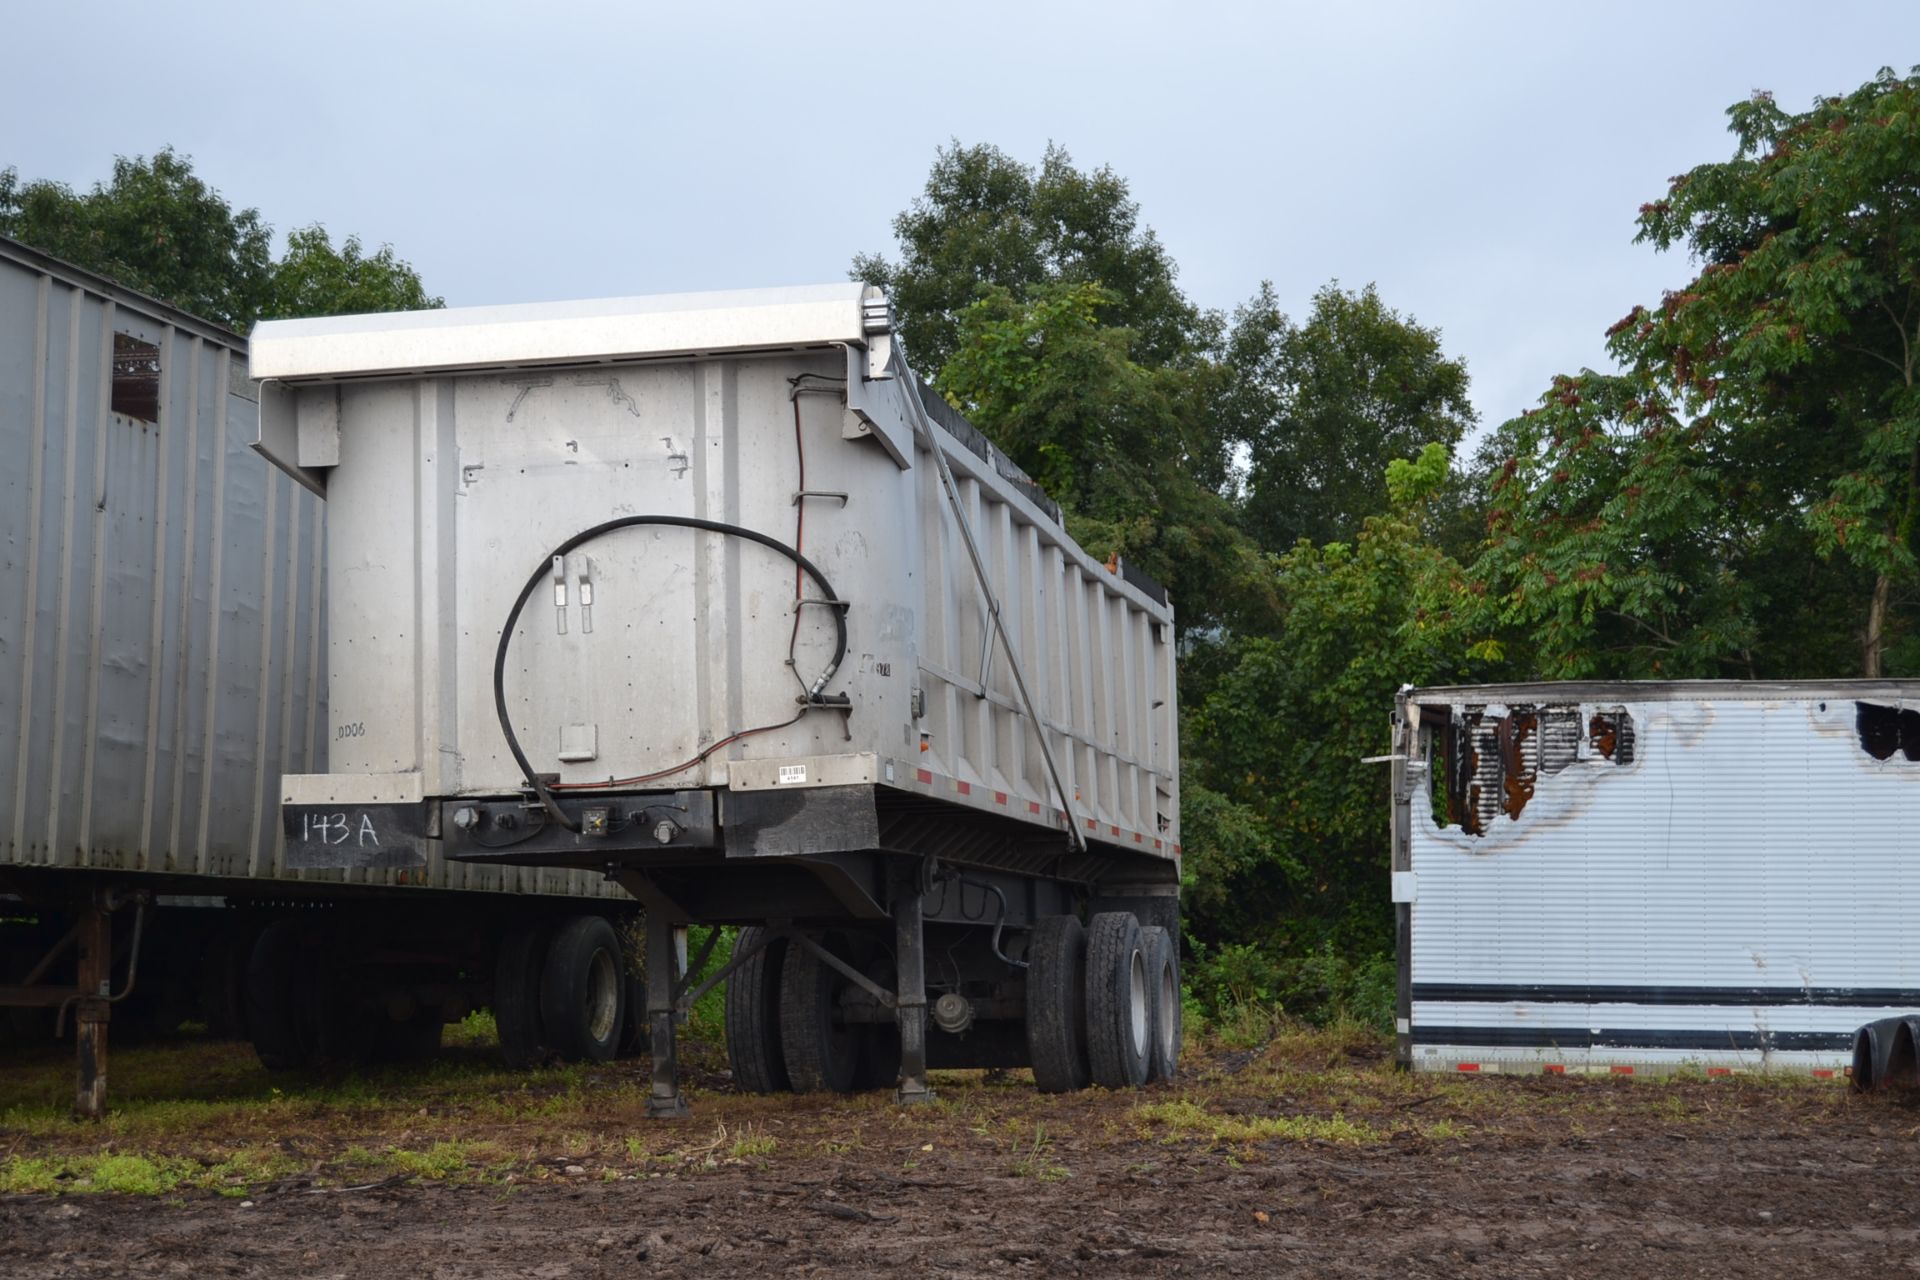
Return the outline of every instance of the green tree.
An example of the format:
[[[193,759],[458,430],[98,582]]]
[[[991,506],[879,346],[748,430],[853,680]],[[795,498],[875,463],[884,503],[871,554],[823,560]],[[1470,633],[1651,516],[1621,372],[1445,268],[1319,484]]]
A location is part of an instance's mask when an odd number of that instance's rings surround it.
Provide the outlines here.
[[[386,244],[371,255],[364,255],[359,237],[350,235],[336,250],[324,228],[314,225],[289,232],[287,251],[275,266],[262,318],[273,318],[434,309],[444,306],[443,298],[427,294],[418,273]]]
[[[961,313],[995,285],[1019,300],[1048,283],[1094,284],[1102,287],[1099,321],[1134,332],[1134,357],[1151,366],[1173,362],[1206,345],[1213,338],[1213,321],[1193,306],[1176,287],[1176,268],[1153,232],[1141,224],[1126,182],[1107,167],[1083,173],[1063,148],[1049,146],[1036,170],[990,145],[963,146],[957,140],[938,151],[922,195],[893,221],[902,256],[897,264],[878,253],[856,256],[852,277],[886,288],[897,311],[912,361],[924,372],[938,372],[959,347]]]
[[[168,148],[147,157],[115,158],[112,179],[81,195],[66,185],[46,180],[21,183],[15,169],[0,170],[0,232],[213,321],[243,330],[254,320],[271,290],[271,232],[253,208],[237,211],[193,172],[190,159]]]
[[[22,183],[15,169],[0,170],[0,232],[217,323],[245,332],[257,319],[440,307],[443,300],[427,295],[418,274],[387,245],[369,255],[352,235],[336,250],[325,230],[316,225],[292,231],[284,257],[273,260],[271,230],[252,207],[238,210],[193,172],[191,159],[167,147],[150,157],[116,157],[112,178],[83,194],[48,179]]]
[[[1358,292],[1344,290],[1334,281],[1316,292],[1307,320],[1296,325],[1281,312],[1269,284],[1235,314],[1224,360],[1232,379],[1219,405],[1227,434],[1246,443],[1249,463],[1242,506],[1248,531],[1269,549],[1284,550],[1303,537],[1317,543],[1352,540],[1366,518],[1388,510],[1384,460],[1411,457],[1427,443],[1458,444],[1476,422],[1464,363],[1443,354],[1439,333],[1387,307],[1371,284]]]
[[[1206,415],[1212,367],[1150,367],[1133,358],[1133,331],[1100,323],[1109,294],[1092,283],[1045,283],[1022,299],[996,286],[960,314],[956,349],[935,381],[938,389],[1062,504],[1070,532],[1090,553],[1131,559],[1175,592],[1183,631],[1229,621],[1247,624],[1271,607],[1259,553],[1238,531],[1231,507],[1214,487],[1213,478],[1225,474],[1226,455]]]
[[[1464,624],[1451,608],[1427,608],[1422,601],[1449,601],[1460,591],[1461,569],[1421,533],[1425,508],[1446,485],[1450,470],[1447,448],[1435,443],[1391,467],[1390,512],[1368,518],[1352,542],[1301,543],[1278,562],[1273,583],[1281,602],[1282,624],[1270,634],[1230,636],[1209,660],[1222,669],[1202,703],[1189,709],[1182,745],[1196,787],[1182,790],[1192,932],[1204,941],[1259,941],[1297,1001],[1329,998],[1299,984],[1324,981],[1326,948],[1360,966],[1391,951],[1392,914],[1387,897],[1388,772],[1362,759],[1388,750],[1393,693],[1404,683],[1436,683],[1482,676],[1490,665],[1467,658]]]
[[[1556,385],[1538,425],[1507,424],[1496,507],[1513,518],[1476,574],[1510,621],[1524,627],[1546,617],[1545,668],[1556,673],[1607,667],[1593,656],[1614,648],[1610,620],[1649,639],[1626,667],[1639,671],[1656,649],[1672,656],[1657,669],[1675,675],[1734,665],[1733,674],[1835,674],[1848,668],[1864,675],[1920,670],[1920,637],[1914,636],[1920,473],[1920,78],[1884,71],[1855,91],[1789,114],[1763,93],[1729,109],[1735,156],[1675,177],[1665,198],[1641,207],[1639,239],[1663,249],[1685,244],[1700,269],[1656,308],[1637,308],[1610,331],[1610,350],[1626,371],[1616,380],[1587,375]],[[1836,617],[1853,633],[1850,660],[1834,645]],[[1538,517],[1585,509],[1584,519]]]
[[[1722,433],[1711,419],[1682,420],[1650,378],[1584,373],[1558,379],[1538,407],[1503,425],[1490,444],[1489,455],[1501,458],[1491,477],[1486,542],[1472,572],[1480,590],[1463,593],[1455,603],[1480,634],[1480,652],[1504,655],[1540,677],[1667,678],[1736,673],[1752,664],[1758,599],[1737,570],[1756,554],[1765,525],[1728,503],[1734,496],[1713,464]]]

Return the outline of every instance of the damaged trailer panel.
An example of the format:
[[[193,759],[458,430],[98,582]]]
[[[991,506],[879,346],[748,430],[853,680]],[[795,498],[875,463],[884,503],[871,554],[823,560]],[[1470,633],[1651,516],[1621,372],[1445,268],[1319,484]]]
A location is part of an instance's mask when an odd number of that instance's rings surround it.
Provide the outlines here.
[[[1417,1070],[1528,1072],[1793,1069],[1833,1075],[1849,1063],[1855,1028],[1891,1013],[1920,1012],[1920,963],[1903,944],[1920,907],[1920,833],[1911,819],[1920,800],[1920,681],[1581,683],[1406,689],[1395,711],[1393,883],[1399,934],[1398,1058]]]

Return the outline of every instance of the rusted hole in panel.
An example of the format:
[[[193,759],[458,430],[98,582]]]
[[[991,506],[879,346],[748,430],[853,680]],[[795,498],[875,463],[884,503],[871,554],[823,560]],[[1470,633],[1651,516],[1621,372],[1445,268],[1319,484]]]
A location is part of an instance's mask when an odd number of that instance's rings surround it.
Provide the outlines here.
[[[1595,751],[1614,764],[1631,763],[1633,736],[1632,719],[1622,710],[1597,713],[1587,725],[1578,706],[1543,707],[1515,706],[1504,715],[1487,716],[1483,710],[1447,711],[1433,730],[1430,740],[1438,756],[1435,772],[1441,784],[1436,801],[1444,800],[1444,814],[1435,814],[1447,825],[1457,825],[1468,834],[1483,835],[1500,813],[1517,820],[1537,793],[1541,777],[1560,773],[1580,761],[1582,732],[1590,732]]]
[[[1450,715],[1444,725],[1435,732],[1434,738],[1440,745],[1440,760],[1445,802],[1445,824],[1459,826],[1470,834],[1480,834],[1479,807],[1480,788],[1475,779],[1480,759],[1475,748],[1473,731],[1481,718],[1476,714],[1456,716]]]
[[[1539,772],[1545,774],[1556,773],[1575,763],[1578,758],[1582,725],[1578,708],[1545,709],[1540,715],[1539,732],[1538,765]]]
[[[1861,748],[1874,758],[1880,760],[1889,760],[1897,749],[1908,761],[1920,761],[1920,710],[1860,702],[1856,706],[1856,727]]]
[[[1631,716],[1623,710],[1606,712],[1596,711],[1590,718],[1588,728],[1589,741],[1594,751],[1603,758],[1621,765],[1632,763],[1634,756],[1634,730]]]
[[[1502,811],[1512,818],[1518,818],[1534,794],[1537,776],[1537,741],[1538,717],[1532,712],[1517,712],[1496,723],[1496,740],[1498,744],[1502,776]],[[1535,750],[1530,753],[1528,749],[1531,742]]]

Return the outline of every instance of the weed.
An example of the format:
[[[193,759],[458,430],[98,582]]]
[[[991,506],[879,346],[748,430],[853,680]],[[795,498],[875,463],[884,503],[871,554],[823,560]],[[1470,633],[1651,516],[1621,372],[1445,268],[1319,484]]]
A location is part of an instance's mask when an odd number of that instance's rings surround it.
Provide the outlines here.
[[[728,1151],[729,1158],[736,1160],[763,1159],[772,1155],[777,1147],[777,1139],[765,1133],[749,1122],[737,1132]]]
[[[1235,1000],[1222,1007],[1209,1023],[1212,1032],[1224,1046],[1235,1049],[1260,1048],[1270,1042],[1285,1024],[1284,1015],[1278,1006],[1255,1000]]]
[[[1033,1128],[1031,1141],[1017,1149],[1019,1153],[1011,1169],[1013,1176],[1048,1182],[1058,1181],[1072,1176],[1071,1170],[1052,1161],[1051,1140],[1047,1137],[1044,1124],[1036,1123]]]
[[[482,1009],[471,1012],[464,1018],[447,1026],[443,1036],[443,1043],[449,1047],[489,1047],[498,1043],[497,1022],[491,1010]]]

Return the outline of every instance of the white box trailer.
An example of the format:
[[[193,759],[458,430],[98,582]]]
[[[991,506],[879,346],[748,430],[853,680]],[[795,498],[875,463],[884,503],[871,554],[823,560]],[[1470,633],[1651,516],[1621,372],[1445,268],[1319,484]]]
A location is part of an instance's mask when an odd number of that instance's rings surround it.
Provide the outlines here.
[[[290,863],[333,868],[467,865],[593,868],[627,886],[648,908],[658,1107],[678,1108],[672,1065],[673,927],[693,921],[749,925],[729,982],[736,1074],[769,1087],[842,1088],[899,1077],[903,1096],[923,1096],[925,1062],[1034,1062],[1046,1085],[1142,1069],[1149,1001],[1115,1012],[1138,973],[1106,974],[1117,945],[1144,964],[1139,932],[1172,955],[1179,854],[1172,613],[1163,590],[1119,564],[1101,565],[1068,538],[1054,504],[907,368],[879,291],[847,285],[266,323],[252,335],[252,374],[261,381],[260,450],[328,503],[329,772],[283,780]],[[1095,974],[1080,977],[1080,916],[1090,916]],[[1177,1036],[1177,988],[1164,1027]]]
[[[1399,925],[1399,1061],[1418,1070],[1649,1073],[1688,1067],[1712,1073],[1785,1069],[1832,1076],[1850,1063],[1856,1027],[1889,1014],[1920,1010],[1920,961],[1906,945],[1920,896],[1920,681],[1560,683],[1404,690],[1395,716],[1393,886]]]

